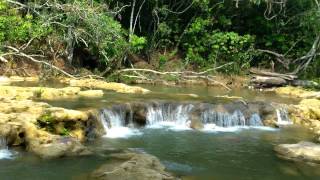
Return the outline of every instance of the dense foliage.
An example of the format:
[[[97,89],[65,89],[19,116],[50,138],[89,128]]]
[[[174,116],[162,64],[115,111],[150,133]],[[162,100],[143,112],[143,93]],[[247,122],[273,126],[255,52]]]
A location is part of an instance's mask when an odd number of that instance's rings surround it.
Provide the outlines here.
[[[118,68],[122,65],[128,65],[128,55],[132,54],[145,55],[170,51],[178,54],[185,67],[189,66],[196,70],[215,67],[231,62],[232,66],[226,66],[222,71],[230,73],[240,73],[251,67],[276,68],[276,71],[285,72],[294,72],[307,77],[320,77],[320,71],[316,67],[320,66],[319,52],[320,40],[316,41],[320,34],[320,8],[317,0],[299,0],[281,1],[259,0],[241,1],[227,0],[223,1],[217,0],[96,0],[89,1],[79,0],[58,0],[40,1],[32,0],[22,1],[0,0],[0,44],[19,47],[33,40],[28,51],[41,50],[46,57],[53,57],[49,50],[54,49],[60,57],[72,64],[82,65],[83,61],[76,51],[87,52],[86,56],[96,57],[99,61],[98,67],[102,70],[106,68],[113,69]],[[164,64],[167,60],[160,55],[159,64]],[[1,51],[5,52],[7,48],[3,46]]]

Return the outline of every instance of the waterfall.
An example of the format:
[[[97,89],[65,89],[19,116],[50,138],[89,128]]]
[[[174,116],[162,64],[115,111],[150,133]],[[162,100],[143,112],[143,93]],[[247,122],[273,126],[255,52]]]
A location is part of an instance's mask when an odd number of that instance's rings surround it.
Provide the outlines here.
[[[149,103],[137,104],[137,103],[121,105],[117,105],[101,110],[100,116],[101,122],[106,132],[105,136],[110,138],[125,137],[137,134],[141,134],[140,130],[134,128],[137,124],[138,128],[142,124],[147,126],[147,128],[168,128],[172,130],[188,130],[192,128],[198,129],[222,131],[238,130],[240,128],[246,128],[250,127],[259,128],[264,128],[261,117],[258,113],[252,113],[248,110],[241,111],[236,109],[232,111],[220,106],[216,106],[211,104],[171,103],[163,102],[155,103]],[[279,111],[278,114],[283,113]],[[223,111],[217,110],[222,109]]]
[[[0,136],[0,149],[7,149],[7,141],[5,137]]]
[[[190,119],[190,116],[192,111],[194,107],[194,105],[190,104],[172,104],[164,103],[162,104],[157,104],[151,105],[147,107],[147,113],[146,115],[147,125],[151,126],[161,124],[170,123],[176,125],[182,126],[186,126],[186,125]]]
[[[207,109],[201,113],[201,120],[203,124],[213,124],[219,127],[233,127],[238,126],[242,127],[247,126],[263,126],[262,121],[259,115],[260,114],[255,113],[251,115],[250,119],[246,120],[245,116],[243,114],[240,110],[237,110],[230,114],[231,113],[225,112],[219,112],[213,109]]]
[[[7,141],[5,137],[1,137],[0,135],[0,160],[3,159],[12,159],[13,157],[13,155],[11,151],[10,152],[7,145]]]
[[[256,113],[252,114],[249,120],[249,126],[263,126],[263,125],[260,115]]]
[[[216,126],[223,127],[241,126],[245,126],[245,118],[241,112],[242,111],[236,111],[232,114],[230,114],[226,112],[218,112],[214,110],[205,110],[201,115],[201,120],[203,124],[215,124]]]
[[[278,108],[280,109],[276,109],[277,119],[277,125],[280,126],[290,125],[293,124],[289,117],[287,110],[284,108]]]
[[[135,129],[131,129],[125,126],[130,126],[133,122],[133,114],[130,107],[129,112],[126,106],[117,105],[110,108],[101,110],[100,115],[101,124],[102,124],[106,133],[105,137],[112,138],[124,138],[128,137],[132,135],[139,134],[139,131]]]

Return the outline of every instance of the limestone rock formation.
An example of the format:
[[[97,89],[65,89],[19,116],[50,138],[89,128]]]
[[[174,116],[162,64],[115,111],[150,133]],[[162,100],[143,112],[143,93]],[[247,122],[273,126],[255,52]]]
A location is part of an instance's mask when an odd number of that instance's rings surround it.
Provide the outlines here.
[[[7,86],[0,86],[0,97],[6,97],[18,99],[33,99],[52,100],[69,98],[88,97],[90,98],[95,97],[102,97],[103,95],[103,91],[101,90],[95,90],[81,91],[81,88],[77,87],[54,88],[44,87],[29,87]]]
[[[312,91],[308,91],[302,88],[297,87],[287,86],[288,87],[283,87],[277,88],[276,87],[275,92],[280,95],[285,95],[290,97],[301,98],[315,98],[320,99],[320,92]]]
[[[320,100],[316,99],[304,99],[297,105],[291,105],[289,109],[290,117],[294,122],[294,123],[302,125],[309,128],[310,129],[318,135],[320,135]]]
[[[87,124],[92,123],[91,115],[89,112],[85,112],[61,108],[53,107],[46,103],[38,102],[34,102],[30,100],[17,100],[5,98],[0,98],[0,136],[7,138],[7,143],[12,146],[26,145],[27,150],[36,154],[43,158],[52,158],[64,156],[85,155],[90,154],[86,147],[80,143],[86,139]]]
[[[145,94],[150,92],[149,90],[136,86],[130,86],[122,83],[106,82],[101,80],[89,79],[64,79],[60,81],[67,83],[71,86],[78,87],[84,87],[88,88],[95,89],[112,90],[120,93],[139,94]]]

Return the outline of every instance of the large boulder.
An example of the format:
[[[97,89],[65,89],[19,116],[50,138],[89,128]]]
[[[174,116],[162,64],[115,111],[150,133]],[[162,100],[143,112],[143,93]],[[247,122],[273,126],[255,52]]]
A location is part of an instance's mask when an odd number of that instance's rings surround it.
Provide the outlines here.
[[[91,174],[91,179],[104,180],[161,180],[173,180],[177,178],[170,174],[171,173],[166,172],[165,168],[157,158],[151,155],[143,153],[129,152],[119,153],[111,154],[110,157],[111,161],[103,165],[96,170]]]
[[[66,156],[71,156],[88,155],[92,153],[84,146],[80,143],[78,139],[67,136],[62,136],[54,135],[48,132],[42,130],[30,124],[29,124],[25,126],[26,140],[27,150],[34,153],[42,158],[47,159],[56,158]]]
[[[316,144],[311,142],[300,142],[297,144],[283,144],[277,145],[274,149],[277,153],[278,157],[282,158],[283,159],[295,161],[299,161],[315,163],[320,163],[320,144]]]
[[[86,147],[81,144],[81,142],[86,140],[86,136],[88,132],[87,126],[96,121],[90,112],[85,112],[61,108],[53,107],[46,103],[38,102],[34,102],[30,100],[16,100],[5,98],[0,98],[0,136],[6,138],[8,145],[12,146],[25,145],[27,150],[34,153],[42,158],[53,158],[65,156],[85,155],[90,154]]]
[[[295,124],[299,124],[304,126],[308,128],[314,132],[315,134],[320,135],[320,100],[316,99],[304,99],[297,105],[291,105],[289,109],[290,118],[294,121]]]

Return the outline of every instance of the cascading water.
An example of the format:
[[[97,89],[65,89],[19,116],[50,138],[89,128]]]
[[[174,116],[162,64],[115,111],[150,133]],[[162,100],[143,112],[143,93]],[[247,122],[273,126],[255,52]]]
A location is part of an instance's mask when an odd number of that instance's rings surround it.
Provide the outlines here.
[[[247,121],[246,119],[242,112],[238,110],[235,111],[231,114],[227,112],[220,112],[213,110],[209,109],[211,110],[206,110],[202,112],[201,117],[202,122],[205,124],[214,124],[219,127],[230,127],[241,126],[239,127],[248,126],[261,126],[263,125],[260,117],[257,113],[252,114],[252,116]]]
[[[156,128],[169,127],[170,129],[181,130],[204,127],[205,131],[209,130],[224,131],[233,131],[242,128],[254,127],[257,128],[264,128],[261,117],[258,113],[252,113],[249,117],[244,115],[250,113],[249,111],[233,110],[235,111],[219,111],[214,105],[208,104],[175,103],[147,103],[135,105],[136,104],[116,105],[110,108],[104,109],[101,112],[101,117],[102,123],[106,131],[106,137],[112,138],[123,137],[127,137],[132,135],[141,134],[139,130],[132,128],[143,121],[147,128]],[[139,121],[136,121],[135,117],[138,117]],[[280,110],[278,113],[281,114]]]
[[[133,124],[132,123],[133,121],[132,112],[131,110],[128,112],[126,107],[122,106],[118,105],[120,106],[113,106],[113,107],[109,109],[105,109],[101,110],[100,115],[100,119],[103,126],[106,132],[106,133],[105,137],[112,138],[124,138],[134,134],[139,134],[138,130],[132,129],[126,126]]]
[[[278,108],[280,109],[276,109],[277,117],[277,125],[280,126],[290,125],[293,124],[289,117],[287,110],[284,108]]]
[[[194,107],[194,105],[190,104],[172,104],[165,103],[161,104],[157,104],[151,105],[147,107],[146,119],[148,127],[149,126],[166,125],[170,124],[171,125],[183,127],[187,127],[187,124],[190,119],[190,116],[192,111]]]
[[[3,159],[11,159],[13,158],[13,154],[8,150],[7,141],[5,137],[0,137],[0,160]]]

